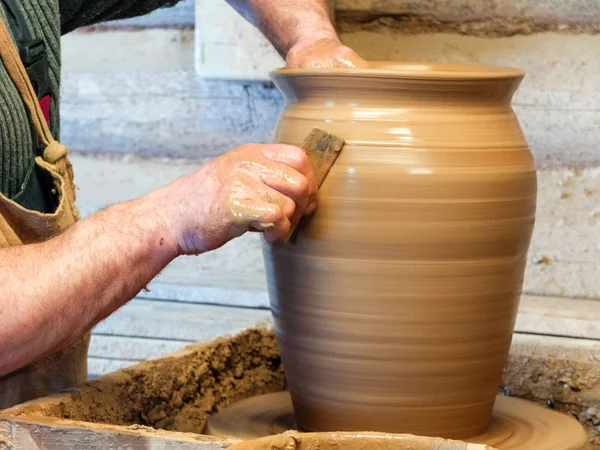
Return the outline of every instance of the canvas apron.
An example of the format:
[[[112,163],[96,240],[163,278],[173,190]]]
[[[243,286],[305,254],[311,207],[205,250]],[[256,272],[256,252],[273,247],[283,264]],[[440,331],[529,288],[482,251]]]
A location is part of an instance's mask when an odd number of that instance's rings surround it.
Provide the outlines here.
[[[32,129],[40,151],[31,168],[47,179],[47,195],[52,196],[55,202],[54,213],[41,213],[24,207],[0,193],[0,248],[39,242],[49,239],[59,234],[78,220],[79,214],[75,204],[75,191],[72,168],[67,156],[68,151],[65,147],[53,139],[41,110],[36,96],[10,34],[2,20],[0,20],[0,57],[20,94],[28,110]],[[65,349],[0,378],[0,409],[6,408],[15,404],[72,386],[87,379],[87,354],[90,335],[89,332]],[[65,274],[56,273],[58,283]],[[35,283],[35,274],[32,274],[30,282]],[[0,308],[4,307],[0,298]]]

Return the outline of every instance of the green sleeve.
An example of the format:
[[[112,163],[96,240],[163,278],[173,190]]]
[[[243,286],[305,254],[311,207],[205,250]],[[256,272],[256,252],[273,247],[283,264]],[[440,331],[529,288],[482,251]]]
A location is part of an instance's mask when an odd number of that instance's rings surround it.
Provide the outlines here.
[[[158,8],[165,6],[173,6],[180,0],[60,0],[61,30],[63,35],[79,27],[92,25],[99,22],[133,17],[143,15],[149,13]]]

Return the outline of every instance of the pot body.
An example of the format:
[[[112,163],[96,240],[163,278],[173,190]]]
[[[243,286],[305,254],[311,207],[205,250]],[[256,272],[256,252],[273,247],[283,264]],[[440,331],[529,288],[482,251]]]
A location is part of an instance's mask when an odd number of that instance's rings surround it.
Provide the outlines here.
[[[345,146],[321,188],[317,212],[302,224],[293,243],[263,245],[272,310],[299,429],[310,431],[379,431],[460,438],[481,434],[488,424],[512,337],[535,214],[536,180],[532,157],[509,102],[522,77],[518,73],[477,76],[473,68],[454,68],[454,76],[438,66],[415,69],[342,72],[278,71],[271,76],[288,101],[276,129],[275,142],[299,145],[315,125],[346,140]]]

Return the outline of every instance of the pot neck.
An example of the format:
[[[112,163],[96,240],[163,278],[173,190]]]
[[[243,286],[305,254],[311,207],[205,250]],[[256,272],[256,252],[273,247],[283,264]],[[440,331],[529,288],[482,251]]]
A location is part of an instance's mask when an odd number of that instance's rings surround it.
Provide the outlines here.
[[[304,103],[334,105],[387,106],[385,107],[416,105],[441,107],[484,106],[509,106],[514,93],[521,82],[521,76],[499,78],[467,79],[400,77],[393,74],[386,75],[336,74],[314,72],[310,74],[294,74],[276,73],[272,74],[273,81],[283,94],[288,104]]]

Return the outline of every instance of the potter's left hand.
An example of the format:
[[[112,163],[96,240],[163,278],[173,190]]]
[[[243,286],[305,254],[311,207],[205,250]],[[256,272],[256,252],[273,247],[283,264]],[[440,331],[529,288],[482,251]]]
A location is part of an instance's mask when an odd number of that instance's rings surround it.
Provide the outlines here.
[[[318,40],[315,42],[302,42],[293,46],[288,53],[286,60],[288,68],[331,68],[335,67],[356,68],[366,68],[370,65],[350,48],[344,45],[337,39],[326,38]]]

